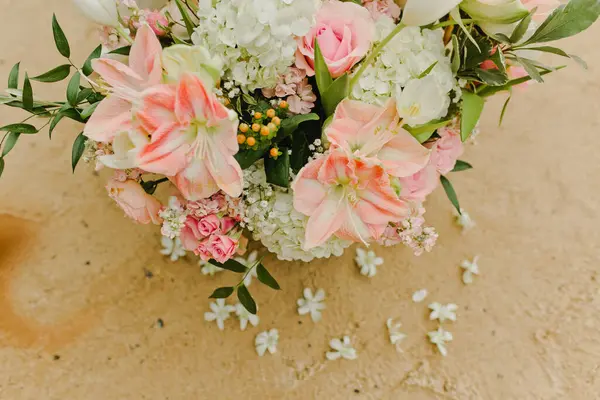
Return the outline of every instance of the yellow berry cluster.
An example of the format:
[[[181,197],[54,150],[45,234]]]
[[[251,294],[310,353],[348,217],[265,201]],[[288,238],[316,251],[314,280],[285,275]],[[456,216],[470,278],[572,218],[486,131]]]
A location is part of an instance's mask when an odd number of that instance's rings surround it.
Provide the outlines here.
[[[276,109],[271,108],[263,112],[257,111],[253,113],[251,123],[241,123],[239,126],[239,131],[237,136],[237,140],[240,145],[249,148],[254,148],[260,142],[269,141],[274,138],[279,130],[282,121]],[[289,104],[285,101],[281,101],[278,106],[279,110],[283,112],[287,110]],[[277,148],[273,147],[269,153],[274,158],[278,157],[280,154]]]

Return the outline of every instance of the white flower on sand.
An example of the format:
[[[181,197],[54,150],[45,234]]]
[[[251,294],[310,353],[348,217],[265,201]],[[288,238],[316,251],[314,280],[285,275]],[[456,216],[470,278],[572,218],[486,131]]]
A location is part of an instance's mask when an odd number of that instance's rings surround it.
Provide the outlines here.
[[[384,261],[382,257],[377,257],[375,253],[371,250],[367,251],[367,250],[360,248],[356,248],[356,254],[355,261],[357,265],[360,269],[361,274],[370,278],[376,275],[377,267],[382,265]]]
[[[465,232],[473,228],[476,224],[465,210],[461,208],[461,213],[459,214],[454,208],[455,218],[455,223],[460,227],[461,227],[463,232]]]
[[[447,112],[450,101],[446,91],[442,87],[434,75],[429,75],[421,79],[412,79],[401,92],[398,92],[396,97],[398,114],[406,124],[414,126],[425,124],[431,121],[445,116]]]
[[[456,312],[459,307],[455,304],[451,303],[444,305],[440,303],[436,302],[429,305],[429,309],[433,310],[430,312],[430,320],[438,320],[442,323],[448,320],[452,321],[456,321]]]
[[[258,355],[262,357],[267,351],[271,354],[276,353],[279,338],[279,334],[277,329],[272,329],[269,331],[265,331],[258,334],[255,339],[255,347]]]
[[[258,315],[252,314],[240,303],[235,304],[235,312],[240,322],[240,328],[243,332],[247,327],[249,322],[252,326],[257,326],[259,322],[259,318]]]
[[[210,262],[199,259],[198,264],[201,268],[201,273],[204,275],[208,275],[213,276],[217,273],[224,271],[225,270],[210,263]]]
[[[252,269],[247,275],[244,280],[244,283],[247,287],[251,285],[252,279],[253,277],[257,277],[257,269],[252,267],[257,263],[258,253],[257,251],[252,251],[246,258],[240,257],[235,257],[235,261],[236,261],[245,266],[249,269],[253,268]]]
[[[181,240],[177,238],[172,239],[166,236],[162,236],[161,239],[162,249],[160,252],[162,255],[169,256],[170,260],[174,262],[178,260],[181,257],[185,256],[186,252],[182,245]]]
[[[439,327],[437,331],[432,331],[428,333],[429,339],[432,344],[436,345],[440,353],[445,357],[448,353],[446,345],[449,342],[453,340],[453,335],[449,332],[440,327]]]
[[[422,302],[427,296],[428,295],[428,291],[426,289],[422,289],[413,293],[412,298],[413,302],[418,303]]]
[[[305,288],[303,292],[304,298],[297,300],[298,310],[299,315],[305,315],[310,313],[311,318],[313,322],[317,322],[321,320],[321,311],[325,309],[326,307],[324,303],[325,293],[323,289],[318,289],[313,296],[311,288]]]
[[[473,283],[473,279],[474,275],[479,275],[480,272],[478,264],[479,256],[475,256],[472,261],[466,260],[462,261],[461,266],[464,270],[462,278],[464,284],[469,284]]]
[[[220,330],[224,330],[224,321],[228,319],[231,313],[235,311],[235,307],[231,305],[227,305],[225,302],[225,299],[217,299],[216,302],[212,302],[210,305],[211,312],[205,312],[204,317],[206,321],[216,321],[217,325]]]
[[[398,322],[399,323],[394,323],[393,319],[389,318],[386,322],[387,330],[388,328],[389,339],[391,343],[395,346],[397,351],[402,352],[400,345],[403,340],[408,336],[401,331],[402,324]]]
[[[326,352],[326,358],[329,360],[336,360],[342,358],[349,360],[353,360],[357,358],[357,354],[356,350],[352,346],[349,336],[343,336],[342,340],[335,338],[330,341],[330,346],[334,351]]]

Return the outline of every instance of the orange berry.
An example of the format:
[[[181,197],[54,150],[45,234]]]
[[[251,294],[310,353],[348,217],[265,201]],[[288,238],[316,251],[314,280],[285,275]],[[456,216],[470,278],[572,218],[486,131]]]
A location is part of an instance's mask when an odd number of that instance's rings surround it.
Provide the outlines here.
[[[252,126],[252,130],[255,132],[259,132],[261,129],[261,125],[257,123],[254,123]]]
[[[242,143],[246,142],[246,136],[241,134],[240,134],[236,136],[238,137],[237,138],[238,144],[244,144]]]
[[[269,109],[267,112],[267,117],[270,118],[274,118],[276,115],[276,113],[274,109]]]
[[[243,133],[244,133],[248,132],[249,128],[248,124],[244,123],[242,123],[241,125],[240,123],[239,130]]]
[[[279,152],[277,148],[272,148],[270,151],[270,156],[273,157],[277,157],[279,154]]]
[[[271,129],[270,131],[269,127],[263,125],[260,131],[260,134],[263,136],[267,136],[271,133]]]
[[[253,146],[256,144],[256,141],[254,137],[248,137],[246,142],[248,146],[252,147]]]
[[[283,109],[289,108],[288,107],[288,105],[287,101],[283,100],[279,103],[279,107]]]
[[[274,117],[272,120],[273,123],[278,126],[281,124],[281,119],[278,117]]]
[[[261,119],[263,117],[262,113],[258,112],[257,111],[254,115],[254,118],[257,119]]]

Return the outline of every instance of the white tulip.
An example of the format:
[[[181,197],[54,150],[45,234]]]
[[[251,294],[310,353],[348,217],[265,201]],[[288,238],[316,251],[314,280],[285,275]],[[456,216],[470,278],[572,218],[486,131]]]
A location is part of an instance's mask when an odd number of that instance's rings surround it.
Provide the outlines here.
[[[485,22],[499,24],[510,24],[520,20],[528,14],[528,10],[523,5],[521,0],[464,0],[460,7],[464,11],[472,18],[480,22]]]
[[[120,25],[116,1],[114,0],[73,0],[75,4],[87,18],[99,24],[107,26],[117,27]]]
[[[448,13],[459,4],[463,0],[407,0],[403,10],[402,24],[409,26],[424,26],[435,22]]]

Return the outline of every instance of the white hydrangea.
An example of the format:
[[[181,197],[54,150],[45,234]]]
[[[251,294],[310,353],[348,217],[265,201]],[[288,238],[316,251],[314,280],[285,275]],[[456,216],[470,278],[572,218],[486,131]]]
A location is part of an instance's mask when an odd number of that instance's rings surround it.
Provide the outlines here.
[[[208,48],[223,60],[226,67],[225,75],[226,79],[232,79],[236,84],[249,90],[275,86],[278,76],[293,64],[295,52],[297,48],[295,37],[306,35],[314,23],[314,17],[320,1],[314,0],[218,0],[200,2],[199,24],[192,36],[193,43]]]
[[[443,30],[420,29],[419,27],[406,27],[387,44],[370,67],[365,72],[354,87],[352,97],[368,103],[382,105],[390,98],[397,98],[400,114],[408,125],[418,125],[446,116],[451,101],[452,91],[458,88],[457,82],[452,72],[450,59],[445,54],[443,39]],[[396,26],[391,18],[382,15],[377,21],[377,41],[383,40]],[[422,76],[434,63],[435,65],[428,74]]]
[[[291,261],[297,260],[309,262],[317,258],[328,258],[332,256],[341,256],[346,248],[350,246],[351,242],[333,237],[322,245],[311,249],[307,251],[303,249],[305,237],[305,230],[308,217],[296,211],[293,206],[293,194],[278,188],[275,188],[267,183],[263,165],[260,162],[244,171],[244,197],[246,205],[244,224],[253,234],[253,239],[261,242],[271,253],[275,253],[280,260]]]

